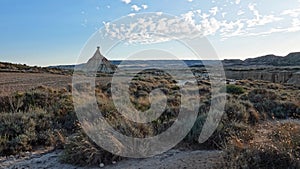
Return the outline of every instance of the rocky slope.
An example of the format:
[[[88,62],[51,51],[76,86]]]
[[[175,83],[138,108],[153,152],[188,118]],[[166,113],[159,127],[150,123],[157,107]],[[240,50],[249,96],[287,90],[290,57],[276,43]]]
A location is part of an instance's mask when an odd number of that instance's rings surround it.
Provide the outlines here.
[[[223,61],[223,64],[226,66],[255,66],[259,65],[276,66],[300,66],[300,52],[294,52],[296,53],[291,53],[286,56],[284,56],[268,55],[255,58],[250,58],[243,61],[244,60],[234,59],[227,59]]]
[[[300,85],[300,52],[296,53],[291,53],[284,57],[280,56],[270,55],[262,56],[260,57],[247,59],[243,61],[238,59],[224,60],[223,63],[225,70],[226,78],[239,80],[244,79],[260,80],[273,82],[274,83],[284,83],[291,84]]]
[[[227,69],[229,68],[225,69],[226,78],[230,79],[234,79],[238,80],[245,79],[259,80],[268,81],[275,83],[284,83],[291,84],[300,85],[300,70],[299,68],[289,69],[290,68],[282,69],[271,68],[259,69],[245,69],[233,68]]]

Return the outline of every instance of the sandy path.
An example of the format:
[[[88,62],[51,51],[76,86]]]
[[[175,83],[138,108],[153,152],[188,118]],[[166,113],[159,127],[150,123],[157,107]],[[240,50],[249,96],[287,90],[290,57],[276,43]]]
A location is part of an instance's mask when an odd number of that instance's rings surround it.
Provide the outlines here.
[[[129,159],[121,161],[115,164],[111,164],[102,168],[109,169],[134,169],[138,168],[143,169],[180,169],[184,168],[188,169],[211,168],[215,167],[216,164],[220,162],[222,152],[218,151],[188,151],[170,150],[170,151],[160,155],[153,157],[145,159]],[[0,163],[0,168],[15,169],[38,169],[42,168],[47,169],[84,169],[86,168],[97,169],[101,168],[97,166],[93,167],[80,167],[74,166],[67,164],[61,164],[59,161],[59,155],[61,154],[60,150],[42,155],[35,155],[29,158],[19,159],[20,160],[15,159],[7,160]]]

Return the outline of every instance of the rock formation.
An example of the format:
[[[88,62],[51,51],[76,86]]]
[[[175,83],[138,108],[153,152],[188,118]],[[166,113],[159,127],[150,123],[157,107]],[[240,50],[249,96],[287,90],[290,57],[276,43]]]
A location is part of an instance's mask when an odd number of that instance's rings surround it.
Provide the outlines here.
[[[116,69],[117,67],[111,63],[102,55],[100,51],[100,47],[97,47],[97,49],[95,53],[92,58],[91,57],[85,65],[84,64],[85,69],[89,72],[94,72],[109,73],[113,73]]]
[[[222,61],[225,67],[226,66],[256,66],[260,65],[273,66],[300,66],[300,52],[294,52],[296,53],[291,53],[284,57],[280,56],[272,55],[268,55],[255,58],[250,58],[243,61],[242,60],[234,59],[229,59]]]

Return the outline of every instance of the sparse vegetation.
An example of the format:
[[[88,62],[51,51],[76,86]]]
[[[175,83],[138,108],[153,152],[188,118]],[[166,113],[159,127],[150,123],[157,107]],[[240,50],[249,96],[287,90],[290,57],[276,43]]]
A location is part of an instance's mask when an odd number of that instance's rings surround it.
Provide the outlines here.
[[[275,122],[269,123],[256,128],[256,136],[247,144],[243,144],[244,140],[240,137],[236,138],[232,138],[224,148],[224,150],[226,153],[225,159],[222,168],[266,168],[264,169],[273,168],[283,169],[288,168],[295,168],[295,169],[300,167],[300,158],[299,160],[300,153],[299,149],[300,137],[299,138],[300,130],[300,126],[298,122],[285,122],[276,124]]]
[[[62,91],[58,91],[48,88],[40,87],[31,91],[21,93],[19,92],[11,96],[4,96],[0,98],[3,100],[0,104],[5,106],[0,106],[0,133],[1,137],[0,152],[1,155],[10,155],[19,153],[23,151],[30,151],[39,146],[59,146],[63,141],[63,137],[75,132],[78,128],[76,124],[76,116],[74,112],[70,95]]]
[[[190,132],[176,148],[201,149],[217,149],[225,152],[224,161],[222,168],[287,168],[299,168],[299,126],[298,121],[292,124],[283,122],[275,125],[275,120],[280,120],[288,118],[298,119],[300,114],[300,106],[299,93],[296,87],[258,81],[240,80],[234,85],[227,85],[227,100],[223,117],[216,131],[204,144],[199,145],[198,138],[210,107],[210,84],[200,80],[197,88],[192,88],[186,91],[192,93],[198,90],[201,97],[201,104],[196,122]],[[17,154],[21,152],[34,150],[38,146],[51,146],[64,148],[61,158],[62,162],[84,166],[99,165],[99,163],[110,164],[114,161],[118,161],[122,159],[112,154],[98,146],[83,133],[77,121],[73,106],[70,87],[64,87],[54,88],[42,86],[36,87],[32,89],[18,90],[8,95],[0,95],[0,155],[6,155]],[[168,97],[167,107],[159,118],[148,124],[138,124],[121,117],[114,106],[111,95],[109,80],[105,83],[97,81],[96,86],[96,96],[99,108],[109,124],[116,130],[125,135],[141,138],[157,135],[170,127],[176,119],[180,102],[179,88],[174,80],[168,77],[162,78],[148,75],[135,77],[130,86],[130,99],[137,109],[144,111],[149,109],[150,105],[148,96],[153,89],[160,88]],[[97,118],[91,115],[91,119],[97,120]],[[266,133],[260,129],[267,129]],[[275,128],[270,128],[274,124]]]

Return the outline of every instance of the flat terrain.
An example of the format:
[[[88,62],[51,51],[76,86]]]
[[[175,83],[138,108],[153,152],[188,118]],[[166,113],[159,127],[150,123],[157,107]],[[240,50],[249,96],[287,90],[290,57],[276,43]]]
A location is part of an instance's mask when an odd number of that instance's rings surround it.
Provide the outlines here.
[[[41,86],[49,87],[57,89],[66,88],[67,86],[72,84],[72,75],[62,75],[46,73],[24,73],[4,72],[0,72],[0,96],[7,95],[9,95],[15,92],[21,91],[25,91]],[[108,77],[97,77],[96,80],[97,83],[101,82],[107,82],[112,78]]]
[[[19,91],[24,91],[40,86],[44,86],[56,88],[60,88],[65,87],[72,82],[72,76],[60,75],[44,73],[5,73],[1,72],[0,75],[0,94],[1,96],[6,95]]]

